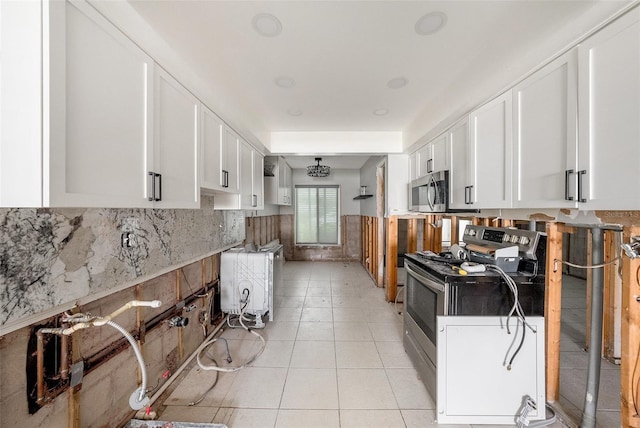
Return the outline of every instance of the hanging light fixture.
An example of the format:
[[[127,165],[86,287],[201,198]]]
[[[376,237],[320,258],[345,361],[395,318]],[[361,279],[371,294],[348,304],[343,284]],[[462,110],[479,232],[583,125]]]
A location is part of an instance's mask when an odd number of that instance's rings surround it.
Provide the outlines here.
[[[315,160],[318,164],[307,166],[307,175],[311,177],[325,177],[329,176],[330,172],[330,167],[326,165],[320,165],[321,158],[317,157]]]

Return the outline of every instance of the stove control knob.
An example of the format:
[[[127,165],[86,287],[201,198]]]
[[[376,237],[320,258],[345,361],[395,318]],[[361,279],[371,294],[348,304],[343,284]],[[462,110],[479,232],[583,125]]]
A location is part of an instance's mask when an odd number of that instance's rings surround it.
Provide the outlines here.
[[[516,235],[512,235],[511,240],[512,243],[518,243],[519,239],[520,238]]]
[[[503,242],[510,242],[511,238],[511,235],[505,233],[503,236]]]
[[[530,241],[531,240],[528,237],[524,236],[521,237],[520,238],[520,244],[524,245],[528,245]]]

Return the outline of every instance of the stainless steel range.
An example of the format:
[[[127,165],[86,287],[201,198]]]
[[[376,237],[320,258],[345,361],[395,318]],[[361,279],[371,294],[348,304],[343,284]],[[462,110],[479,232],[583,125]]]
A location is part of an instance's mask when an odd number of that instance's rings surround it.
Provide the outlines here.
[[[499,267],[511,277],[517,286],[520,304],[526,316],[544,316],[544,275],[546,252],[546,234],[534,231],[476,226],[466,226],[464,237],[465,248],[458,255],[463,255],[463,259],[454,258],[451,254],[436,254],[425,252],[405,255],[405,267],[407,275],[404,324],[405,328],[404,347],[420,374],[434,401],[437,395],[437,377],[438,317],[449,316],[506,316],[514,305],[514,296],[507,283],[493,266]],[[465,257],[472,263],[481,263],[490,267],[485,272],[464,272]]]

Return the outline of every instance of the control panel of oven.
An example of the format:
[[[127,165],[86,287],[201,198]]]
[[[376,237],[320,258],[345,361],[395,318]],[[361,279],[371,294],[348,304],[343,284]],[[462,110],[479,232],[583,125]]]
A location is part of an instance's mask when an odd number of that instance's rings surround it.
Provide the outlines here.
[[[540,238],[543,233],[535,231],[507,228],[496,228],[481,226],[467,225],[465,229],[463,240],[466,244],[471,244],[496,247],[500,248],[518,246],[519,252],[529,259],[535,259],[535,254]]]

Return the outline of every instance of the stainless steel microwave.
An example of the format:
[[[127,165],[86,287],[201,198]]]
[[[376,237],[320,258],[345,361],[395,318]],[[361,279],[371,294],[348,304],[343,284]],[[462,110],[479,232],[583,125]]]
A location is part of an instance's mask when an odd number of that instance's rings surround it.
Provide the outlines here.
[[[439,171],[417,179],[411,182],[410,199],[411,211],[432,213],[443,212],[447,212],[448,208],[448,196],[449,192],[448,181],[448,171]]]

